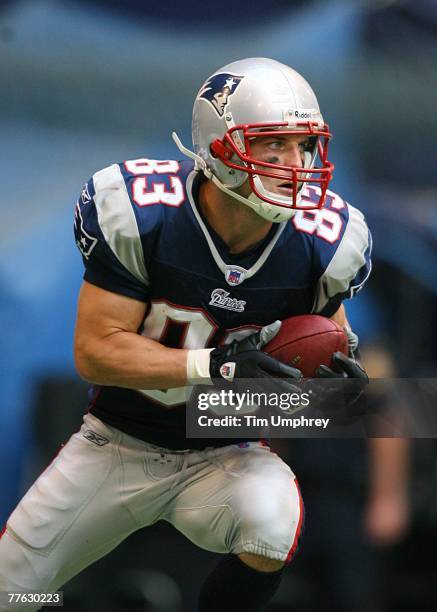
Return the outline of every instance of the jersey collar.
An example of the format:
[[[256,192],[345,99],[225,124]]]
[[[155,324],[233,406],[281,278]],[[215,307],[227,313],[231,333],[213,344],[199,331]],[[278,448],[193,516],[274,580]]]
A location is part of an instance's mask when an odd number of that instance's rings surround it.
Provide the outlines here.
[[[197,176],[199,176],[199,171],[194,170],[188,175],[186,185],[188,198],[194,215],[203,233],[214,261],[223,274],[227,283],[232,286],[239,285],[256,274],[265,263],[280,237],[286,226],[287,221],[278,224],[278,227],[273,236],[252,266],[247,269],[241,266],[225,262],[219,252],[216,246],[209,230],[196,205],[193,193],[193,184]]]

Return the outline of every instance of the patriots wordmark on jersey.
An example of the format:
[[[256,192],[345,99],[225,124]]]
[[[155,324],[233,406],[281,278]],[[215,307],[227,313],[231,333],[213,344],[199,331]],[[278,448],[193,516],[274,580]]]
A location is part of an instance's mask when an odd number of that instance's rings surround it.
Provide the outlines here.
[[[343,299],[351,297],[362,287],[370,272],[371,237],[362,213],[329,190],[323,209],[297,210],[290,220],[273,225],[265,239],[244,253],[234,255],[204,219],[197,204],[200,184],[205,179],[202,173],[195,170],[191,161],[137,159],[110,166],[96,173],[83,189],[75,211],[75,236],[85,264],[85,280],[104,289],[150,303],[141,333],[170,347],[194,349],[218,346],[249,334],[274,320],[307,313],[317,313],[330,316],[338,309]],[[198,448],[212,445],[211,440],[185,440],[185,389],[151,390],[132,390],[113,387],[95,387],[90,411],[102,420],[138,438],[171,449]],[[320,200],[320,190],[315,186],[307,186],[301,198],[311,203]],[[230,443],[226,439],[215,442],[219,445]]]

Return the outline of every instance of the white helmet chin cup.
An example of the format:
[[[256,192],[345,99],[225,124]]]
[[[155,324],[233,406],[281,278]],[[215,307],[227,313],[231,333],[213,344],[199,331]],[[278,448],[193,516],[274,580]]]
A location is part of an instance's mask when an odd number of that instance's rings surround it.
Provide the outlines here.
[[[247,199],[247,205],[253,209],[256,213],[266,220],[274,223],[278,223],[289,220],[296,212],[296,209],[289,207],[280,207],[276,205],[268,203],[261,199],[253,192]]]

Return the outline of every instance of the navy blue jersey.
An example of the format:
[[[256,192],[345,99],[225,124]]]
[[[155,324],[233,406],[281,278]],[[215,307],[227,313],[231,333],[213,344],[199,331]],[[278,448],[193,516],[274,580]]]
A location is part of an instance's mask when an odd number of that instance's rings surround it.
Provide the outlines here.
[[[275,320],[303,314],[314,313],[330,316],[338,309],[343,299],[351,297],[362,287],[370,272],[371,238],[362,214],[330,190],[323,210],[297,211],[290,221],[274,224],[265,239],[244,253],[231,255],[227,246],[203,218],[197,204],[199,187],[205,177],[194,169],[191,161],[164,161],[140,159],[113,165],[96,173],[84,187],[76,207],[75,220],[75,236],[85,264],[85,280],[104,289],[146,302],[149,307],[140,333],[170,347],[194,349],[213,347],[244,336]],[[185,389],[153,390],[131,390],[107,386],[94,388],[90,410],[102,420],[134,436],[160,446],[172,449],[196,448],[227,444],[230,440],[185,439]],[[318,200],[317,187],[306,187],[303,200]]]

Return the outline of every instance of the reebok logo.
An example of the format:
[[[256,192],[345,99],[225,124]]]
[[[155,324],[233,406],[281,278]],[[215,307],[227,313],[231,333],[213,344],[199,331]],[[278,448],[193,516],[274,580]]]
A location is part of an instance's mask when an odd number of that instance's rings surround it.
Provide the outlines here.
[[[86,430],[83,434],[83,436],[91,442],[99,446],[103,446],[110,442],[109,441],[109,440],[103,436],[102,436],[91,430]]]

